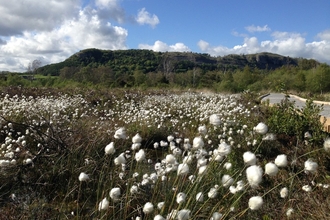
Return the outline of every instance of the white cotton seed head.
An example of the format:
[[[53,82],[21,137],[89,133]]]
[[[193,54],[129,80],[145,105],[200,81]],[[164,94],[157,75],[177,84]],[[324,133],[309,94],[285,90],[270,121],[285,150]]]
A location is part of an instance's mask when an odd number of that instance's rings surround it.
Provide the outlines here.
[[[24,160],[24,164],[27,164],[25,165],[29,164],[33,164],[33,162],[31,158],[26,158],[28,159]]]
[[[141,143],[133,143],[131,147],[132,151],[136,151],[140,149],[141,145]]]
[[[330,150],[330,138],[326,138],[323,145],[325,150],[329,152]]]
[[[200,166],[198,169],[198,175],[203,175],[205,172],[207,168],[207,165],[203,165],[205,166]]]
[[[309,139],[313,137],[312,136],[310,132],[308,131],[304,133],[304,137],[305,139]]]
[[[145,155],[145,151],[142,149],[140,149],[135,155],[135,159],[137,162],[141,162],[144,161],[146,156]]]
[[[154,220],[166,220],[164,217],[158,214],[158,216],[157,214],[154,218]]]
[[[108,202],[107,198],[104,198],[99,204],[98,210],[100,211],[103,210],[107,210],[109,206],[109,200]]]
[[[131,195],[132,194],[136,194],[138,191],[138,186],[136,185],[132,185],[131,189],[130,190]]]
[[[143,208],[143,212],[146,214],[151,214],[149,213],[153,212],[154,208],[152,203],[151,202],[147,202],[144,206]]]
[[[190,219],[190,215],[191,211],[187,209],[183,209],[179,211],[178,211],[177,215],[177,219],[180,220],[186,220]]]
[[[174,140],[174,136],[170,135],[167,137],[168,142],[172,142]]]
[[[176,147],[172,150],[173,155],[177,157],[180,157],[182,154],[182,150],[180,148]]]
[[[290,216],[294,213],[294,209],[292,208],[288,208],[286,212],[286,214],[288,217],[292,217]]]
[[[214,125],[215,126],[219,126],[221,124],[221,120],[219,115],[215,114],[212,114],[209,119],[210,124]]]
[[[309,158],[306,162],[305,160],[304,167],[305,171],[309,172],[314,173],[317,171],[318,165],[318,164],[310,159]]]
[[[183,164],[179,164],[177,171],[177,175],[187,175],[189,172],[189,168],[188,164],[184,163]]]
[[[177,194],[176,202],[179,204],[183,203],[186,199],[186,197],[187,197],[185,193],[181,192]]]
[[[87,181],[89,180],[89,177],[86,173],[82,172],[81,172],[78,178],[80,182]]]
[[[254,188],[258,187],[262,180],[263,171],[261,167],[256,165],[252,165],[246,169],[246,173],[247,179],[251,187]]]
[[[119,165],[126,164],[126,159],[124,153],[120,154],[118,157],[117,156],[114,160],[115,165]]]
[[[124,128],[119,128],[115,133],[114,137],[117,139],[126,139],[126,129]]]
[[[228,162],[227,161],[224,165],[224,167],[226,170],[230,170],[232,167],[232,163]]]
[[[207,133],[207,129],[205,125],[200,126],[198,128],[198,132],[203,135],[205,135]]]
[[[200,193],[197,193],[196,197],[196,201],[199,202],[203,202],[204,201],[204,197],[203,192],[198,192]]]
[[[208,159],[204,157],[200,158],[197,160],[197,167],[199,167],[207,165]]]
[[[176,164],[177,162],[177,161],[174,155],[172,154],[168,154],[165,158],[166,164]]]
[[[288,157],[284,154],[280,154],[282,155],[278,155],[275,160],[275,164],[279,167],[286,167],[288,163],[287,158]]]
[[[212,220],[220,220],[221,219],[223,215],[222,214],[218,212],[215,212],[211,215],[213,216],[209,219]]]
[[[253,153],[249,151],[248,151],[244,153],[243,156],[244,163],[249,166],[254,165],[256,164],[257,158],[256,160],[256,155]]]
[[[193,140],[193,149],[200,149],[204,147],[204,142],[202,138],[203,137],[195,137]]]
[[[223,187],[227,188],[231,186],[233,184],[234,180],[231,176],[226,174],[226,175],[223,176],[221,182],[222,180],[222,183]]]
[[[267,141],[273,141],[277,139],[276,135],[272,133],[269,133],[265,134],[263,138],[262,139],[262,140]]]
[[[265,173],[269,175],[270,176],[276,176],[279,170],[277,166],[275,166],[277,165],[271,162],[270,162],[266,164],[265,167]]]
[[[115,149],[114,142],[109,143],[111,144],[106,145],[105,150],[105,154],[110,155],[111,155],[115,153]]]
[[[217,154],[221,156],[227,156],[231,151],[231,146],[224,142],[220,143],[218,148],[217,150]]]
[[[114,201],[118,201],[119,200],[121,195],[121,191],[119,187],[115,187],[114,189],[113,187],[109,193],[110,198]]]
[[[308,185],[304,185],[302,188],[302,190],[303,190],[307,192],[311,192],[312,191],[312,187]]]
[[[287,187],[283,187],[280,191],[280,197],[282,198],[286,198],[288,195],[289,191]]]
[[[258,133],[263,135],[267,133],[268,132],[268,128],[267,125],[262,122],[260,122],[255,128],[254,126],[254,131]]]
[[[142,137],[137,133],[134,137],[133,135],[132,142],[134,144],[143,142],[142,141]]]
[[[157,205],[157,207],[160,211],[162,209],[165,203],[166,202],[159,202]]]
[[[209,191],[208,193],[208,197],[211,198],[216,198],[216,197],[218,194],[218,189],[216,187],[212,187]]]
[[[251,197],[249,200],[248,204],[250,209],[252,210],[256,210],[261,209],[259,208],[263,205],[263,201],[262,197],[258,196],[253,196],[255,197]]]

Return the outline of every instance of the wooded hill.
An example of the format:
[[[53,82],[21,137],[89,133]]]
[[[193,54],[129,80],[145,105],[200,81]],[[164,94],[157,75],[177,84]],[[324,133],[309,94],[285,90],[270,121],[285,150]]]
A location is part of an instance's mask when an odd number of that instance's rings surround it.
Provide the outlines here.
[[[38,74],[57,76],[64,72],[69,72],[73,74],[80,71],[83,67],[98,68],[102,67],[104,71],[111,71],[116,74],[133,74],[135,70],[143,73],[158,72],[162,72],[166,74],[171,73],[180,73],[199,68],[202,72],[213,71],[232,71],[246,67],[269,70],[273,70],[285,66],[296,66],[300,65],[305,69],[309,69],[314,67],[320,63],[314,60],[309,60],[302,58],[293,58],[270,53],[264,53],[236,55],[233,54],[221,57],[213,57],[205,53],[179,52],[156,52],[149,50],[141,50],[137,49],[125,50],[111,50],[85,49],[73,55],[64,61],[59,63],[47,65],[38,69]]]
[[[254,91],[270,90],[275,91],[294,90],[300,92],[322,93],[330,91],[330,66],[311,59],[293,58],[270,53],[245,54],[214,57],[204,53],[180,52],[156,52],[149,50],[109,50],[87,49],[75,54],[62,62],[41,67],[37,69],[37,75],[50,76],[45,79],[34,82],[43,86],[48,85],[59,86],[80,84],[78,85],[110,88],[127,87],[158,88],[172,87],[183,88],[208,88],[216,91],[237,93],[248,89]],[[16,79],[6,81],[7,84],[19,84]]]

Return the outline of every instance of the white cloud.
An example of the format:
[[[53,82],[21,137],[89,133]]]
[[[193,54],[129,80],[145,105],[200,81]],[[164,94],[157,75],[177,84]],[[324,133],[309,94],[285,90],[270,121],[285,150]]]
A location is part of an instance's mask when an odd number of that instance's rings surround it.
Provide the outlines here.
[[[301,34],[297,33],[283,32],[276,32],[272,33],[273,40],[266,40],[259,43],[256,37],[245,38],[243,43],[230,48],[223,46],[211,46],[207,41],[200,40],[197,44],[201,51],[208,53],[214,56],[222,56],[230,54],[245,54],[263,52],[268,52],[275,53],[286,56],[310,58],[315,59],[321,62],[326,62],[330,65],[330,41],[329,39],[330,35],[330,31],[326,31],[322,32],[317,35],[322,41],[315,41],[307,43],[305,38]]]
[[[118,26],[114,26],[110,23],[100,19],[97,14],[91,14],[84,10],[81,10],[77,16],[77,18],[74,18],[64,21],[60,26],[49,31],[45,30],[36,33],[32,31],[24,31],[22,35],[18,36],[13,36],[7,39],[7,43],[0,45],[0,66],[1,70],[20,71],[24,71],[29,62],[35,59],[40,59],[45,64],[49,63],[60,62],[79,50],[87,48],[98,48],[115,50],[116,49],[126,49],[126,39],[128,34],[126,29]],[[11,57],[10,62],[7,60]]]
[[[183,52],[192,51],[187,46],[182,43],[177,43],[173,45],[167,45],[167,44],[159,40],[155,42],[154,45],[143,44],[139,44],[139,49],[147,49],[155,51],[166,52],[166,51],[171,52],[175,52],[173,51],[179,52]]]
[[[148,12],[147,12],[145,8],[140,9],[136,18],[137,23],[139,23],[141,25],[147,24],[154,28],[158,25],[160,21],[159,21],[158,17],[154,14],[152,15]]]
[[[16,1],[0,0],[0,35],[4,36],[17,35],[21,34],[25,31],[40,31],[51,30],[55,27],[59,25],[68,18],[72,18],[79,10],[78,3],[79,5],[80,0],[57,0],[48,1],[32,0]]]
[[[209,43],[203,40],[200,40],[197,44],[199,48],[203,51],[207,51],[209,49],[210,45]]]
[[[272,30],[267,26],[269,25],[264,25],[263,27],[259,26],[251,25],[244,28],[246,29],[246,30],[252,33],[257,32],[261,32],[268,31]]]
[[[330,41],[330,29],[326,30],[318,34],[317,37],[322,40],[329,41]]]
[[[93,8],[91,8],[92,13],[97,13],[101,20],[102,19],[112,19],[120,23],[124,23],[126,19],[125,11],[124,10],[120,5],[118,1],[119,0],[95,0],[95,3],[97,7],[97,11]]]

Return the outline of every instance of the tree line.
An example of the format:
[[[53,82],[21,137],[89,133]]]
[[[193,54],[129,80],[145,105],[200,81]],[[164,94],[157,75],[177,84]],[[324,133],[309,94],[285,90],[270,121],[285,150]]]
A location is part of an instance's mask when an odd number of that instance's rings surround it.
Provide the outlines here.
[[[100,86],[107,88],[128,87],[139,87],[143,88],[154,87],[207,88],[222,92],[241,92],[245,90],[260,91],[264,90],[279,91],[293,90],[299,92],[308,92],[318,94],[330,92],[330,65],[320,63],[312,59],[292,58],[275,54],[265,53],[246,55],[229,55],[222,57],[212,57],[207,54],[168,52],[156,52],[148,50],[127,50],[117,51],[90,49],[81,51],[62,62],[45,66],[33,70],[33,74],[45,75],[31,83],[36,85],[47,86],[79,85]],[[29,83],[12,74],[6,81],[2,79],[2,84],[27,84]]]

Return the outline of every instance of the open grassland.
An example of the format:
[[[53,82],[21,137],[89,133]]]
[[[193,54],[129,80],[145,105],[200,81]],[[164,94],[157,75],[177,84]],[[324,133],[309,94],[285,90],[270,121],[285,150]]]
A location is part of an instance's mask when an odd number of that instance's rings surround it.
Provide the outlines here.
[[[226,95],[200,92],[116,90],[102,92],[90,90],[83,91],[73,90],[64,91],[15,88],[4,88],[0,98],[0,219],[183,219],[330,219],[330,140],[327,133],[323,133],[318,113],[320,109],[311,102],[307,102],[306,108],[298,111],[293,108],[293,104],[284,99],[280,105],[270,106],[266,103],[260,104],[253,93],[243,93],[239,95]]]

